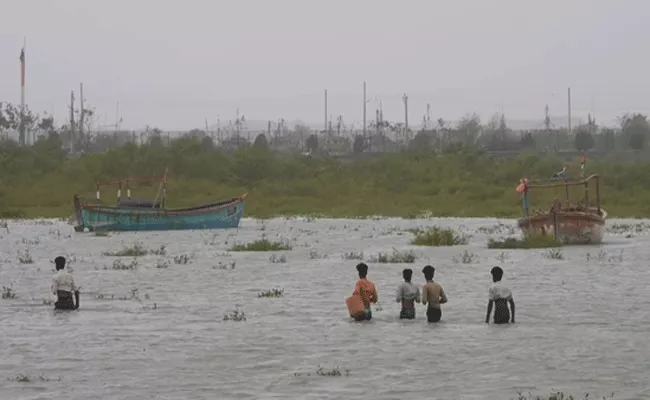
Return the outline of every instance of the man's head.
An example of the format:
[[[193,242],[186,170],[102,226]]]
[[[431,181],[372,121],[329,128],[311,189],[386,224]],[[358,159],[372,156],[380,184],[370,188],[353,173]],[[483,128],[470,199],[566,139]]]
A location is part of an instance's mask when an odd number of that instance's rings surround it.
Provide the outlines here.
[[[58,271],[64,269],[66,263],[66,259],[64,257],[60,256],[59,256],[55,258],[54,263],[55,261],[56,270]]]
[[[357,270],[360,278],[365,278],[367,275],[368,270],[368,266],[364,263],[359,263],[356,267]]]
[[[503,275],[503,269],[497,266],[491,269],[491,273],[494,282],[497,282],[501,280]]]
[[[435,269],[435,268],[430,265],[428,265],[424,267],[422,271],[424,275],[426,280],[429,281],[433,280]]]
[[[404,269],[402,273],[405,282],[411,282],[413,272],[412,269]]]

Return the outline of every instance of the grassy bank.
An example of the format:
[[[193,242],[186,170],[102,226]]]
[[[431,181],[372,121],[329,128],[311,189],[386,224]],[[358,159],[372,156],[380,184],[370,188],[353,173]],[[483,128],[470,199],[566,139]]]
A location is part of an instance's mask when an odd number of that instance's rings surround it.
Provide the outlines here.
[[[428,211],[437,216],[473,217],[477,216],[518,217],[521,212],[519,197],[514,189],[521,177],[535,179],[548,177],[562,168],[564,161],[553,157],[542,158],[526,155],[511,159],[494,160],[477,152],[459,151],[436,156],[419,153],[402,153],[354,163],[340,163],[332,159],[280,158],[263,149],[248,147],[228,155],[191,139],[176,141],[169,147],[127,145],[103,154],[96,154],[68,160],[54,145],[46,142],[28,149],[19,148],[5,142],[0,143],[0,218],[21,217],[69,217],[72,213],[72,197],[75,193],[93,199],[96,181],[112,180],[126,176],[160,176],[165,167],[169,167],[168,205],[172,207],[192,205],[249,193],[245,216],[268,217],[283,215],[312,214],[335,217],[379,215],[401,217],[415,217]],[[644,217],[650,215],[650,175],[646,174],[650,164],[636,164],[616,165],[603,162],[588,162],[587,173],[600,173],[604,177],[601,188],[602,206],[614,217]],[[547,209],[554,196],[563,198],[565,189],[530,192],[531,208]],[[133,197],[153,198],[158,184],[133,187]],[[116,195],[115,187],[103,187],[102,198],[112,203]],[[578,159],[567,166],[574,176],[579,172]],[[582,190],[572,188],[572,198],[578,199]]]

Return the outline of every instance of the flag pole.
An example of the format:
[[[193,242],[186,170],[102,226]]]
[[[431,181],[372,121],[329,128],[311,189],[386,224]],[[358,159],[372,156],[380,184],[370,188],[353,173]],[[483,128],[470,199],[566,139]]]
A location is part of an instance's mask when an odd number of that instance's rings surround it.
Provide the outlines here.
[[[26,140],[24,119],[25,103],[25,61],[26,38],[25,36],[23,45],[20,56],[21,68],[21,101],[20,114],[19,141],[21,145],[27,145]]]

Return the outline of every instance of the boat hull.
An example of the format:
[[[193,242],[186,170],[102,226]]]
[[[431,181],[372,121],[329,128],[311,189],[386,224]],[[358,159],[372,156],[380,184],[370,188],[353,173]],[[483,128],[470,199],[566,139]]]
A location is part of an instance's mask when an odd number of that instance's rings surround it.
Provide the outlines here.
[[[75,230],[80,231],[87,229],[91,231],[151,231],[237,228],[244,211],[246,194],[238,198],[211,204],[195,207],[179,209],[170,209],[131,207],[117,207],[95,204],[84,204],[75,196],[75,207],[77,223]]]
[[[573,211],[555,213],[555,221],[557,221],[557,237],[563,244],[597,244],[602,243],[605,232],[605,223],[607,216],[607,212],[601,209],[600,215],[596,212],[579,212]],[[553,235],[555,231],[554,224],[554,218],[551,212],[519,219],[518,224],[524,235],[540,234],[542,235],[549,234]]]

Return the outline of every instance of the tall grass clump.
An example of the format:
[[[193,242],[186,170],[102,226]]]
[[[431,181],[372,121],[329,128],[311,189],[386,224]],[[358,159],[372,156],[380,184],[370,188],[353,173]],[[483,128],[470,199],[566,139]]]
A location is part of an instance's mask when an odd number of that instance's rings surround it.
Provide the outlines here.
[[[291,250],[292,248],[289,243],[285,242],[275,241],[270,241],[265,238],[251,242],[242,244],[236,244],[231,247],[229,251],[274,251]]]
[[[427,246],[445,246],[464,245],[469,243],[470,236],[456,231],[450,228],[443,228],[436,226],[435,226],[424,229],[420,228],[410,230],[415,236],[411,242],[412,245]]]
[[[392,253],[380,253],[376,256],[370,257],[369,261],[375,263],[414,263],[416,259],[415,254],[411,251],[400,251],[394,248]]]
[[[145,248],[142,244],[136,243],[131,246],[126,246],[122,249],[117,251],[112,252],[108,251],[101,254],[105,256],[124,257],[135,257],[144,256],[149,254],[149,250]]]
[[[508,238],[500,240],[489,239],[487,245],[489,249],[530,249],[551,248],[562,247],[563,243],[551,235],[537,235],[525,235],[522,239],[514,238]]]

